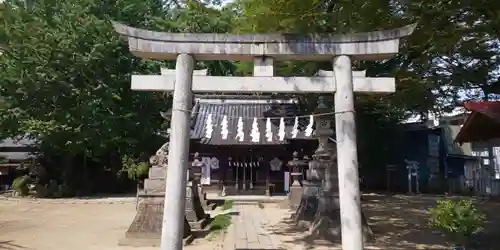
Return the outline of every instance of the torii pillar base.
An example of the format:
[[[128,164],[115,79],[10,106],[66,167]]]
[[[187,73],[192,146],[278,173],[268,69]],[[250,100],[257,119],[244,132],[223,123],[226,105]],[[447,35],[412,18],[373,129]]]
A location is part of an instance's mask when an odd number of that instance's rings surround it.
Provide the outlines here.
[[[156,194],[140,194],[140,202],[135,216],[125,235],[125,237],[119,240],[118,245],[122,246],[143,247],[159,247],[160,243],[163,217],[164,199],[164,193],[158,193]],[[184,221],[184,230],[183,243],[186,245],[192,242],[194,238],[191,231],[191,228],[185,216]]]
[[[310,236],[314,238],[318,238],[336,242],[341,242],[341,229],[340,208],[338,195],[333,197],[331,197],[332,202],[329,205],[325,204],[324,199],[319,199],[318,210],[310,227],[308,232]],[[365,242],[371,240],[373,237],[373,233],[368,224],[366,218],[362,212],[363,241]]]
[[[339,197],[335,195],[331,197],[332,201],[329,206],[325,206],[325,199],[320,196],[320,183],[309,181],[304,181],[304,192],[302,196],[301,203],[292,217],[297,227],[301,229],[307,229],[309,235],[313,238],[325,239],[330,241],[337,242],[341,242],[341,227],[340,214]],[[363,213],[362,214],[363,237],[365,242],[373,238],[373,234]]]

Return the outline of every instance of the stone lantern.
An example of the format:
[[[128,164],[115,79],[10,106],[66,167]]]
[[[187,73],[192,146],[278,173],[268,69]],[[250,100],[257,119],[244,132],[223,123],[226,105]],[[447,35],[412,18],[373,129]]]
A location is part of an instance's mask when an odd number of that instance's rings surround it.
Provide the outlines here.
[[[289,195],[288,193],[289,204],[291,208],[297,208],[300,203],[303,192],[301,182],[302,181],[303,169],[307,166],[307,162],[299,158],[299,154],[295,150],[292,160],[288,162],[288,166],[290,169],[292,181],[292,186],[291,184]]]
[[[190,169],[189,179],[193,179],[198,186],[200,184],[202,172],[203,162],[202,162],[198,152],[196,152],[193,157],[193,161],[192,161]]]
[[[208,221],[208,217],[204,210],[203,206],[206,206],[206,202],[203,195],[200,195],[199,182],[201,178],[201,172],[203,164],[199,155],[199,153],[195,152],[193,159],[189,168],[188,180],[186,188],[186,203],[185,210],[186,218],[192,228],[202,229],[206,226]]]
[[[191,177],[193,180],[193,188],[196,187],[197,189],[197,194],[203,207],[207,210],[208,203],[206,199],[206,195],[203,189],[203,187],[201,183],[202,169],[203,165],[204,165],[198,152],[196,152],[193,157],[193,160],[191,164],[190,172],[192,172]]]

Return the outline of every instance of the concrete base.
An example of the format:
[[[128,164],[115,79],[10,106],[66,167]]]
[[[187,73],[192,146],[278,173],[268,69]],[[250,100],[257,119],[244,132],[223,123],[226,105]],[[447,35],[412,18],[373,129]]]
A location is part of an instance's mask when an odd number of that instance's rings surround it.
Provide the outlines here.
[[[303,191],[299,205],[296,211],[292,216],[297,225],[302,223],[300,222],[311,222],[314,220],[314,216],[318,210],[318,203],[319,199],[318,198],[320,190],[320,183],[316,183],[307,181],[303,181],[303,186],[302,191]]]
[[[149,195],[147,196],[140,197],[140,201],[136,215],[132,223],[129,227],[123,239],[119,240],[119,245],[127,246],[142,247],[150,246],[155,247],[160,245],[163,215],[164,197],[161,195]],[[184,233],[184,243],[189,244],[193,239],[191,228],[186,219],[185,218]]]

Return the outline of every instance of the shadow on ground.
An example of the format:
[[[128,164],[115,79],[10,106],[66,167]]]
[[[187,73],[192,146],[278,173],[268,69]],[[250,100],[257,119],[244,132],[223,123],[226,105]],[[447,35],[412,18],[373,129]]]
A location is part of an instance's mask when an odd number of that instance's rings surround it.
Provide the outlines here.
[[[429,208],[435,205],[436,201],[444,197],[443,196],[421,195],[410,196],[404,195],[397,195],[371,194],[363,196],[363,211],[367,217],[374,234],[374,239],[366,243],[367,249],[391,249],[395,250],[418,249],[449,249],[445,239],[438,231],[429,228],[428,223],[428,216],[427,212]],[[298,244],[303,245],[305,249],[313,249],[317,247],[324,247],[329,248],[340,247],[339,242],[334,242],[309,236],[307,228],[296,226],[292,219],[283,219],[280,223],[269,227],[269,230],[276,235],[281,236],[283,243],[294,245]],[[500,203],[477,200],[478,207],[488,215],[488,221],[483,234],[478,236],[477,243],[474,247],[475,250],[488,250],[499,249],[500,239],[500,228],[498,225],[500,222]],[[449,197],[452,199],[458,199],[461,197]]]
[[[26,248],[17,244],[13,243],[13,241],[0,241],[0,250],[15,250],[26,249]]]

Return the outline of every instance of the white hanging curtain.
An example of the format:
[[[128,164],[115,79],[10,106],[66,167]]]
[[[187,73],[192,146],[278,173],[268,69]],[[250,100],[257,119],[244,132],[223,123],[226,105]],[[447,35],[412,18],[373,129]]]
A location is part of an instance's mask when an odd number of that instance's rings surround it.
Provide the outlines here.
[[[278,134],[280,142],[281,141],[283,141],[285,137],[285,124],[284,119],[282,116],[280,119],[279,129]]]
[[[237,127],[237,134],[235,139],[236,139],[241,142],[245,141],[244,140],[243,122],[243,118],[241,117],[238,118]]]
[[[292,138],[296,138],[298,134],[299,131],[298,130],[299,122],[298,117],[295,117],[294,123],[292,131]]]
[[[208,114],[206,121],[205,134],[205,138],[209,138],[208,139],[212,138],[213,129],[213,125],[212,114]]]
[[[227,140],[228,134],[229,134],[228,127],[228,119],[227,115],[224,115],[221,123],[221,136],[223,140]]]
[[[266,137],[268,142],[272,142],[273,138],[272,127],[271,123],[270,118],[267,118],[266,123]]]
[[[314,120],[313,115],[310,115],[309,118],[309,123],[305,131],[305,135],[308,137],[310,137],[312,135],[313,129]]]
[[[251,135],[252,138],[251,141],[256,143],[260,142],[260,132],[258,126],[258,122],[257,118],[254,117],[253,119]]]

